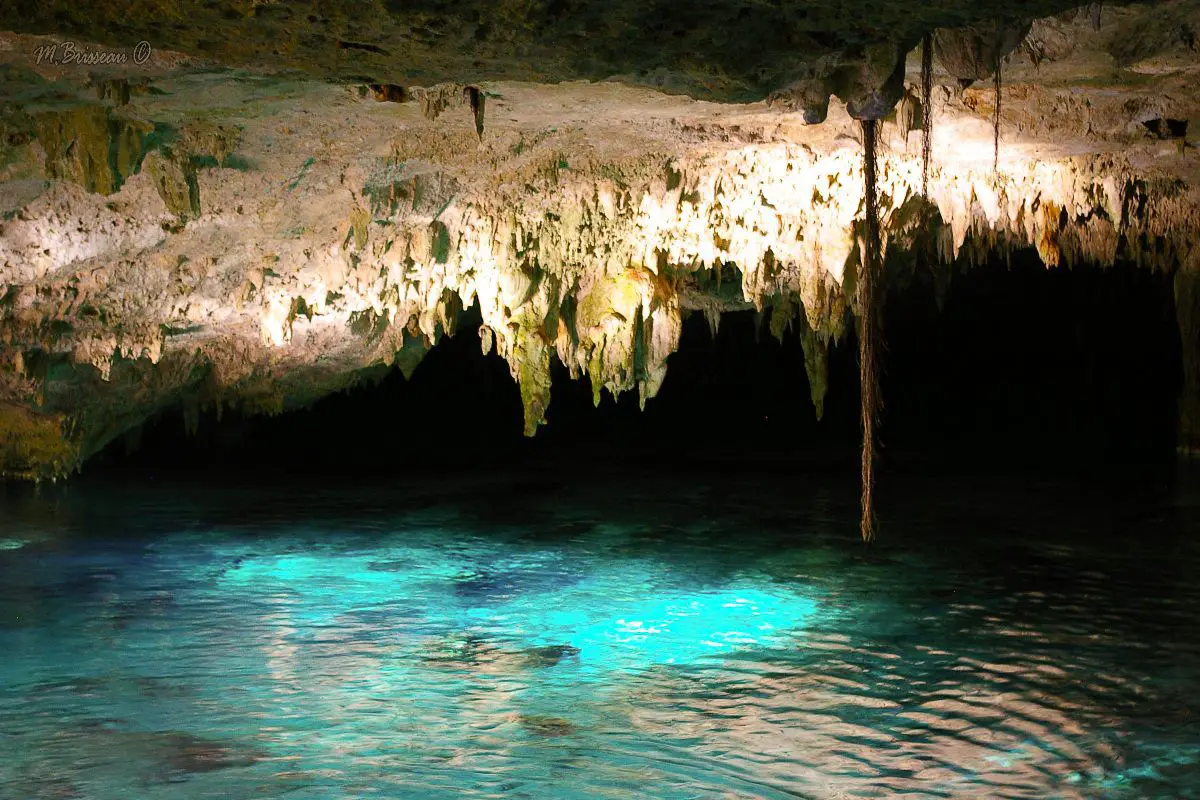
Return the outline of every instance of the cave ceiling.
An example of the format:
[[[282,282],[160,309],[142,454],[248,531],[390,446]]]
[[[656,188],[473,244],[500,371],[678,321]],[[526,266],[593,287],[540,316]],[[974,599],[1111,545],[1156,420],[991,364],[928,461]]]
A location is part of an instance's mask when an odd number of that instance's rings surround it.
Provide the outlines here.
[[[1076,7],[1060,0],[911,2],[892,0],[778,2],[773,0],[692,2],[684,0],[521,0],[365,2],[269,0],[166,0],[74,2],[53,1],[41,3],[7,3],[0,13],[0,29],[131,47],[144,40],[156,47],[228,66],[291,70],[324,80],[424,84],[499,80],[545,82],[620,79],[674,93],[721,102],[753,102],[788,84],[812,62],[832,54],[856,57],[869,47],[890,44],[909,49],[931,30],[996,25],[998,21],[1044,17]]]
[[[723,312],[754,308],[772,334],[801,336],[814,411],[823,409],[829,348],[853,333],[864,203],[862,120],[877,120],[879,225],[889,280],[920,263],[946,281],[956,269],[1025,247],[1051,268],[1126,261],[1175,275],[1185,373],[1180,442],[1200,447],[1200,288],[1200,160],[1197,148],[1200,0],[1121,5],[1032,2],[604,3],[596,2],[378,3],[145,1],[0,5],[0,475],[37,479],[67,475],[94,453],[168,409],[182,408],[191,426],[204,408],[258,414],[296,409],[394,366],[409,375],[442,336],[457,335],[461,309],[479,306],[481,346],[506,360],[521,396],[526,434],[544,424],[555,361],[601,396],[629,392],[649,402],[664,382],[685,315],[703,314],[716,331]],[[64,56],[71,52],[142,54],[144,59],[92,64]],[[921,123],[933,119],[929,179],[923,179]],[[931,94],[921,92],[924,43],[931,53]]]

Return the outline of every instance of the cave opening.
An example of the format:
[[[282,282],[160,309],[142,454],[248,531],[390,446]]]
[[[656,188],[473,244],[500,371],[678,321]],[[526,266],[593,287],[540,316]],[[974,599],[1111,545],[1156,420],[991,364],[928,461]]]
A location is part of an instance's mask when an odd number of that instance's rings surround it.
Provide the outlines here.
[[[232,472],[326,475],[513,468],[561,463],[576,471],[590,464],[708,471],[826,468],[844,470],[850,481],[859,442],[857,343],[852,325],[830,351],[824,418],[816,420],[796,319],[779,342],[767,330],[767,315],[744,310],[723,315],[715,336],[702,313],[688,314],[661,392],[640,411],[635,391],[613,399],[606,391],[595,408],[587,379],[573,380],[556,360],[547,423],[532,440],[522,436],[520,395],[502,358],[480,354],[478,308],[463,311],[456,335],[442,338],[406,381],[398,370],[378,367],[353,388],[326,398],[306,409],[273,416],[243,416],[235,410],[202,412],[197,435],[188,435],[181,408],[167,409],[132,438],[118,439],[84,468],[84,474]],[[882,380],[881,469],[980,469],[1049,470],[1170,462],[1174,456],[1181,355],[1170,275],[1125,264],[1046,269],[1031,249],[969,268],[889,264],[882,324],[887,333]]]

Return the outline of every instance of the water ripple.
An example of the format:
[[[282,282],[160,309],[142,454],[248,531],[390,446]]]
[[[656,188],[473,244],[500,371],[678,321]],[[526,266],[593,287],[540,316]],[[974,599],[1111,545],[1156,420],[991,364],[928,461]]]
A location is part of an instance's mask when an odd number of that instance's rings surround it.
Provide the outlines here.
[[[661,798],[1043,798],[1200,797],[1200,590],[1194,580],[1197,550],[1106,552],[1077,542],[973,543],[957,552],[933,546],[873,560],[819,536],[784,546],[735,534],[758,524],[755,503],[726,500],[722,514],[697,523],[692,509],[644,498],[611,515],[579,497],[533,514],[541,528],[512,531],[450,504],[395,511],[377,502],[364,520],[344,498],[297,523],[276,500],[250,522],[204,526],[201,513],[161,501],[149,508],[138,537],[74,537],[52,527],[26,531],[21,548],[0,549],[0,741],[0,798],[346,797]]]

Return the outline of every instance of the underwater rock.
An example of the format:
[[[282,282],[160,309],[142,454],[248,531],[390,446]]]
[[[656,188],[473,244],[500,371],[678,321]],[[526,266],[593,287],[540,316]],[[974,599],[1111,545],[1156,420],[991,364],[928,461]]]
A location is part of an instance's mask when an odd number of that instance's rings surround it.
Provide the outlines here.
[[[422,652],[421,657],[425,662],[447,667],[471,669],[492,660],[499,649],[484,637],[474,634],[455,631],[446,635],[437,637]]]
[[[516,576],[503,573],[496,573],[484,571],[454,581],[453,590],[455,595],[466,600],[484,600],[511,595],[517,586]]]
[[[192,774],[199,774],[226,769],[250,766],[262,759],[263,754],[255,751],[238,749],[217,741],[209,740],[183,733],[169,732],[154,735],[150,746],[160,752],[166,767],[171,771]]]
[[[521,714],[518,718],[519,724],[528,732],[535,735],[550,738],[562,737],[574,734],[577,728],[574,724],[562,718],[540,715]]]
[[[52,764],[23,764],[15,773],[15,777],[5,782],[14,797],[19,797],[23,800],[82,800],[88,796],[82,786],[75,782],[55,774],[56,769]]]
[[[530,665],[536,667],[553,667],[565,659],[579,656],[580,651],[578,647],[562,644],[564,645],[550,645],[530,648],[523,651]]]
[[[424,651],[422,657],[427,663],[458,669],[464,669],[495,674],[519,674],[529,670],[555,667],[566,660],[578,657],[580,649],[568,644],[559,644],[513,649],[502,646],[482,635],[455,631],[437,638]]]
[[[55,750],[65,746],[76,748],[85,758],[89,754],[119,754],[144,772],[146,778],[167,782],[178,780],[180,776],[192,775],[251,766],[267,756],[258,748],[246,746],[242,743],[214,740],[179,731],[142,731],[125,729],[125,720],[88,719],[59,730],[53,734]]]

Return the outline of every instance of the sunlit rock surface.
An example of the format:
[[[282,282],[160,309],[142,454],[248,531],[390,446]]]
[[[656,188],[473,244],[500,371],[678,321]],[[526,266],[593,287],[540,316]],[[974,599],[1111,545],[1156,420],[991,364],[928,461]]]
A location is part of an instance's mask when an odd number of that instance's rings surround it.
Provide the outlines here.
[[[1200,228],[1195,117],[1200,59],[1186,33],[1200,22],[1200,2],[1076,10],[1035,21],[1005,63],[1000,170],[992,172],[992,82],[966,87],[935,59],[933,164],[928,197],[921,197],[920,133],[900,130],[888,108],[899,98],[884,59],[867,60],[847,73],[818,66],[778,76],[770,103],[716,104],[613,81],[548,84],[489,81],[487,68],[435,75],[423,86],[320,80],[265,68],[226,69],[181,53],[156,51],[146,66],[94,70],[39,62],[31,54],[53,40],[20,33],[0,39],[0,370],[0,474],[38,478],[65,475],[95,451],[165,407],[181,403],[192,419],[203,406],[270,414],[309,403],[390,364],[409,374],[441,336],[454,334],[460,309],[479,303],[483,346],[505,358],[520,389],[528,435],[545,420],[553,358],[600,391],[653,397],[662,384],[686,314],[756,308],[769,313],[774,333],[796,325],[803,338],[814,406],[822,410],[827,347],[850,330],[863,198],[857,117],[885,117],[879,188],[889,272],[918,261],[974,263],[997,251],[1034,246],[1049,268],[1132,259],[1147,269],[1175,270],[1185,370],[1181,444],[1200,443],[1199,311]],[[992,51],[961,31],[936,38],[976,71],[986,69]],[[818,126],[809,101],[834,94]],[[920,53],[907,58],[907,83],[917,84]],[[1014,27],[995,27],[1003,50]]]

